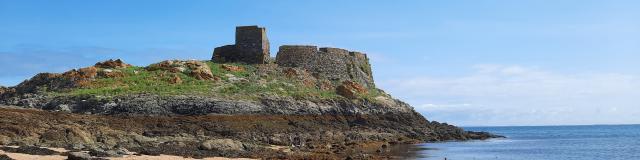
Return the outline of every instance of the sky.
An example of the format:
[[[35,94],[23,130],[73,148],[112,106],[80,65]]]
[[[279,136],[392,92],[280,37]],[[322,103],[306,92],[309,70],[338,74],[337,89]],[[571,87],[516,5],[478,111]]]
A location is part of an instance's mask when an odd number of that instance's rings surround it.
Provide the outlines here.
[[[271,45],[271,55],[275,56],[278,46],[286,44],[302,44],[344,48],[367,53],[371,61],[377,87],[410,104],[428,119],[464,126],[611,124],[640,124],[640,49],[640,1],[628,0],[522,0],[518,1],[492,0],[413,1],[337,0],[284,0],[262,1],[256,0],[212,1],[122,0],[100,1],[70,0],[60,1],[0,0],[0,85],[12,86],[40,72],[60,72],[89,65],[111,58],[120,58],[131,64],[143,66],[166,59],[210,59],[213,48],[233,43],[235,26],[246,25],[258,25],[266,27]]]

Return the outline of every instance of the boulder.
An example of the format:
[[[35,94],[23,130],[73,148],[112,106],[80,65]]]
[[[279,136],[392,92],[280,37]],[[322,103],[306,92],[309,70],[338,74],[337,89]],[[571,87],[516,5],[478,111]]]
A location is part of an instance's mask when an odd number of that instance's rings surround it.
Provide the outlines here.
[[[2,92],[30,93],[35,93],[40,91],[40,89],[46,89],[46,91],[54,91],[71,88],[78,87],[83,87],[88,85],[92,82],[98,77],[99,73],[98,68],[92,66],[78,69],[73,69],[69,71],[65,72],[61,74],[51,73],[40,73],[28,80],[21,83],[14,88],[10,88]]]
[[[336,88],[337,95],[338,94],[350,99],[355,99],[359,97],[357,96],[361,94],[365,94],[368,92],[366,88],[359,84],[355,82],[349,81],[344,81],[341,85]]]
[[[11,142],[11,138],[7,136],[1,135],[0,136],[0,145],[9,145]]]
[[[59,152],[51,150],[46,148],[42,148],[34,146],[21,146],[17,148],[11,147],[1,147],[0,150],[7,151],[5,152],[19,153],[33,155],[53,155],[60,154]]]
[[[147,67],[147,70],[153,71],[156,70],[165,70],[174,73],[183,73],[193,77],[200,80],[213,80],[214,78],[213,74],[212,74],[211,70],[207,64],[203,62],[192,60],[185,61],[177,60],[166,60],[168,61],[163,61],[159,63],[153,64]]]
[[[74,69],[70,71],[68,71],[62,74],[62,77],[66,80],[70,81],[72,83],[72,87],[80,87],[88,85],[88,84],[94,80],[98,74],[98,71],[96,67],[85,67],[87,68]]]
[[[99,157],[121,157],[125,154],[127,154],[123,151],[119,150],[106,150],[100,149],[96,148],[98,149],[92,149],[89,151],[89,155]]]
[[[62,75],[60,74],[48,73],[39,73],[30,79],[23,82],[16,86],[16,89],[15,87],[17,93],[34,93],[38,91],[38,87],[41,86],[46,86],[50,89],[54,89],[70,87],[70,83],[66,83],[69,81],[62,80]]]
[[[169,71],[175,73],[181,72],[184,71],[184,67],[183,69],[184,63],[181,62],[183,61],[173,60],[167,60],[161,62],[149,65],[149,66],[145,68],[150,71],[161,70]],[[179,68],[183,67],[182,68],[182,69]]]
[[[174,84],[181,84],[183,82],[181,78],[179,76],[175,75],[173,75],[175,76],[171,78],[169,82],[169,83]]]
[[[68,78],[72,80],[85,79],[94,78],[97,76],[98,72],[97,68],[95,67],[85,67],[87,68],[74,69],[70,71],[63,73],[63,77]]]
[[[91,160],[92,158],[90,154],[89,153],[81,152],[71,152],[69,153],[68,154],[68,159],[66,160]]]
[[[240,82],[248,82],[248,80],[244,78],[240,78],[235,76],[236,75],[230,74],[225,74],[225,78],[226,76],[228,81],[233,83]]]
[[[214,80],[214,77],[208,66],[206,68],[204,67],[193,68],[190,73],[189,75],[199,80]]]
[[[95,67],[102,68],[113,68],[111,69],[120,68],[126,68],[132,66],[129,64],[124,63],[121,59],[118,59],[114,60],[110,59],[108,60],[103,62],[99,62],[94,65]]]
[[[75,126],[65,126],[65,138],[66,136],[68,142],[70,143],[83,144],[89,144],[94,142],[92,134],[87,132],[84,130]]]
[[[209,140],[205,141],[201,144],[200,149],[206,150],[219,151],[243,151],[244,149],[243,145],[241,142],[230,139],[217,139],[213,140]]]
[[[244,71],[245,69],[243,67],[239,66],[231,65],[227,64],[223,64],[222,63],[221,68],[226,70],[228,71],[235,72]]]
[[[41,90],[38,89],[46,89],[46,91],[54,91],[71,88],[78,87],[83,87],[88,85],[95,80],[98,76],[105,77],[115,77],[124,76],[123,72],[117,73],[113,70],[110,71],[114,73],[106,73],[110,70],[100,70],[96,67],[92,66],[78,69],[73,69],[69,71],[65,72],[61,74],[51,73],[40,73],[28,80],[21,83],[13,88],[4,89],[0,89],[5,91],[0,91],[1,92],[31,93],[35,93]]]
[[[105,69],[98,72],[98,74],[99,77],[111,78],[124,77],[125,75],[122,71],[109,69]]]
[[[14,160],[14,159],[6,155],[2,154],[0,154],[0,160]]]

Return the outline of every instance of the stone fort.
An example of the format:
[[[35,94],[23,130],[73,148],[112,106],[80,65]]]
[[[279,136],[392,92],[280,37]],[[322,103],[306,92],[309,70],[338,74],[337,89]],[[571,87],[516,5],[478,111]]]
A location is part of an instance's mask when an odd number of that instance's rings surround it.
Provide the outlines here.
[[[324,47],[320,48],[316,46],[304,45],[284,45],[279,47],[275,62],[279,67],[296,67],[304,69],[315,77],[320,78],[325,78],[335,82],[351,81],[356,82],[368,88],[374,88],[375,86],[373,81],[371,67],[368,61],[366,54],[358,52],[350,51],[344,49]],[[235,44],[218,47],[214,49],[212,60],[218,62],[237,62],[251,64],[264,64],[271,63],[269,51],[269,42],[266,35],[266,29],[258,26],[237,26],[235,36]]]

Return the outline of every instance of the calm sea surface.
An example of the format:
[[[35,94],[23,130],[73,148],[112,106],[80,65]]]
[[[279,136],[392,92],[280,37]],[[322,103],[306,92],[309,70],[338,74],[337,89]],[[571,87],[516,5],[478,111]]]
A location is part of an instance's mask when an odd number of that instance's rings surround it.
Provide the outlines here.
[[[506,136],[506,139],[494,139],[482,141],[454,142],[420,144],[409,150],[407,154],[411,156],[407,159],[441,160],[446,158],[449,160],[493,160],[497,159],[512,160],[613,160],[640,160],[640,125],[595,125],[591,126],[546,126],[524,127],[465,127],[466,130],[479,131],[486,131]]]

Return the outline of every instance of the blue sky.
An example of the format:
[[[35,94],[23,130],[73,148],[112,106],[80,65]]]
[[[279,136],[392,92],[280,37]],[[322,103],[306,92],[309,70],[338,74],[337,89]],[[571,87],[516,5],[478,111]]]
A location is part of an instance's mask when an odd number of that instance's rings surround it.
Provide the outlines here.
[[[541,0],[517,1],[493,0],[475,1],[340,1],[336,0],[300,1],[165,1],[161,0],[113,1],[90,1],[76,0],[60,1],[0,0],[0,85],[12,86],[39,72],[59,72],[88,65],[110,58],[119,58],[136,65],[144,65],[166,59],[209,59],[214,47],[233,43],[235,25],[256,25],[267,27],[274,57],[278,46],[285,44],[307,44],[345,48],[368,53],[372,61],[375,79],[379,87],[400,99],[408,102],[429,119],[461,125],[539,125],[640,123],[640,74],[640,6],[640,1]]]

